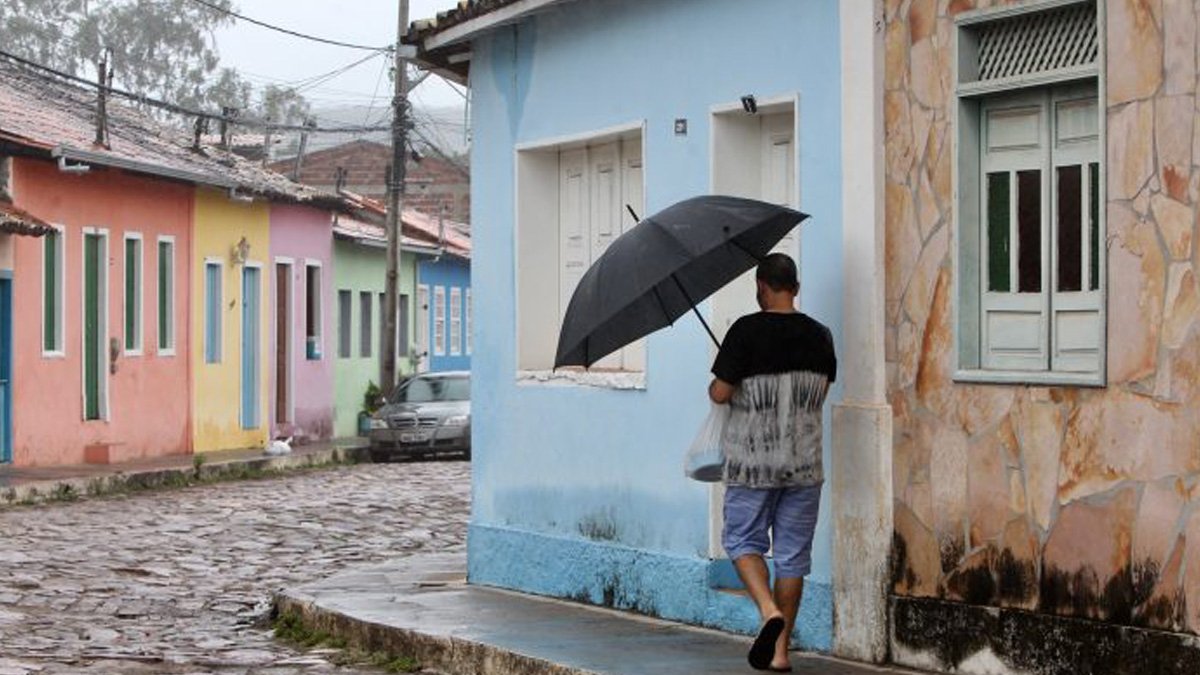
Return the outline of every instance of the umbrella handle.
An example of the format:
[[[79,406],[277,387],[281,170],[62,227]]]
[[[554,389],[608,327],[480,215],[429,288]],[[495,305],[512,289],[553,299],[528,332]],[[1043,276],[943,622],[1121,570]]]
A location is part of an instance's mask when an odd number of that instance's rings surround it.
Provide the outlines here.
[[[676,275],[672,272],[671,277],[680,291],[691,307],[693,311],[709,335],[718,350],[721,348],[721,344],[703,317],[699,312],[694,302]]]

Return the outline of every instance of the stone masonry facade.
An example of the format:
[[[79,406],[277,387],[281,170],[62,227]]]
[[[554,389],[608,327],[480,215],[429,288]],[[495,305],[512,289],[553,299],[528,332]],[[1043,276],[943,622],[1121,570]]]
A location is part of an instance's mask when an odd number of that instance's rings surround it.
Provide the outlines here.
[[[1200,136],[1197,132],[1200,0],[1098,0],[1108,53],[1102,68],[1105,83],[1107,276],[1107,386],[1100,388],[965,384],[954,382],[953,262],[958,226],[952,219],[956,131],[952,128],[955,16],[963,11],[1015,3],[1010,0],[885,0],[886,90],[886,345],[890,402],[894,411],[895,544],[892,592],[901,598],[928,598],[1200,635],[1200,320]]]

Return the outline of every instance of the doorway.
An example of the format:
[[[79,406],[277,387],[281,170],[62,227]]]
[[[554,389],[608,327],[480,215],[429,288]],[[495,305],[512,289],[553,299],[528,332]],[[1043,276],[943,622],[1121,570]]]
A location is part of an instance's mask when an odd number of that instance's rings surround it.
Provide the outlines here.
[[[293,306],[293,266],[291,262],[277,262],[275,269],[275,343],[274,347],[275,371],[275,407],[274,412],[276,424],[293,423],[291,385],[293,342],[293,318],[291,310]]]
[[[248,265],[243,268],[242,289],[241,388],[241,425],[243,429],[256,429],[261,426],[260,403],[260,375],[261,297],[260,268]]]
[[[795,208],[799,205],[797,99],[793,96],[758,102],[757,114],[747,114],[739,103],[721,107],[713,111],[712,122],[711,192],[759,200]],[[723,339],[730,326],[741,316],[759,311],[756,300],[755,273],[752,269],[711,296],[711,327],[719,339]],[[710,491],[709,511],[710,559],[724,559],[722,541],[724,487],[718,482]],[[788,254],[799,264],[802,260],[799,230],[792,230],[772,251]]]
[[[12,461],[12,424],[11,420],[12,408],[11,395],[12,387],[12,355],[11,288],[12,284],[10,272],[0,271],[0,463],[8,463]]]
[[[711,181],[712,193],[744,197],[797,208],[799,189],[797,162],[796,100],[789,98],[759,103],[758,114],[745,114],[740,105],[714,112],[712,128],[712,166]],[[712,328],[720,339],[738,317],[756,311],[754,272],[749,271],[712,296]],[[800,264],[800,239],[798,230],[792,230],[772,251],[785,253]]]

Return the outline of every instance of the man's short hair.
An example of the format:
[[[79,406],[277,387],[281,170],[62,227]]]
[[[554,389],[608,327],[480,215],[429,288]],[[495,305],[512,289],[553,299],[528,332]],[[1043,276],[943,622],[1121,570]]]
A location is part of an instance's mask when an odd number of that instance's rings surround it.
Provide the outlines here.
[[[796,265],[792,258],[782,253],[772,253],[761,260],[757,268],[756,279],[763,282],[775,292],[788,291],[796,292],[799,287],[797,269]]]

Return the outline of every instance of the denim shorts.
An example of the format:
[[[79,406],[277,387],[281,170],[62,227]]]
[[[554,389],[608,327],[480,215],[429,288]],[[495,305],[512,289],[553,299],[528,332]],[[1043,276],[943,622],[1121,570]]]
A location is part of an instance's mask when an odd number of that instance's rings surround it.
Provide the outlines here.
[[[729,485],[725,491],[722,543],[731,561],[750,554],[764,556],[772,550],[776,576],[786,578],[802,578],[810,572],[812,543],[819,510],[821,483],[817,485],[785,488],[758,489]]]

